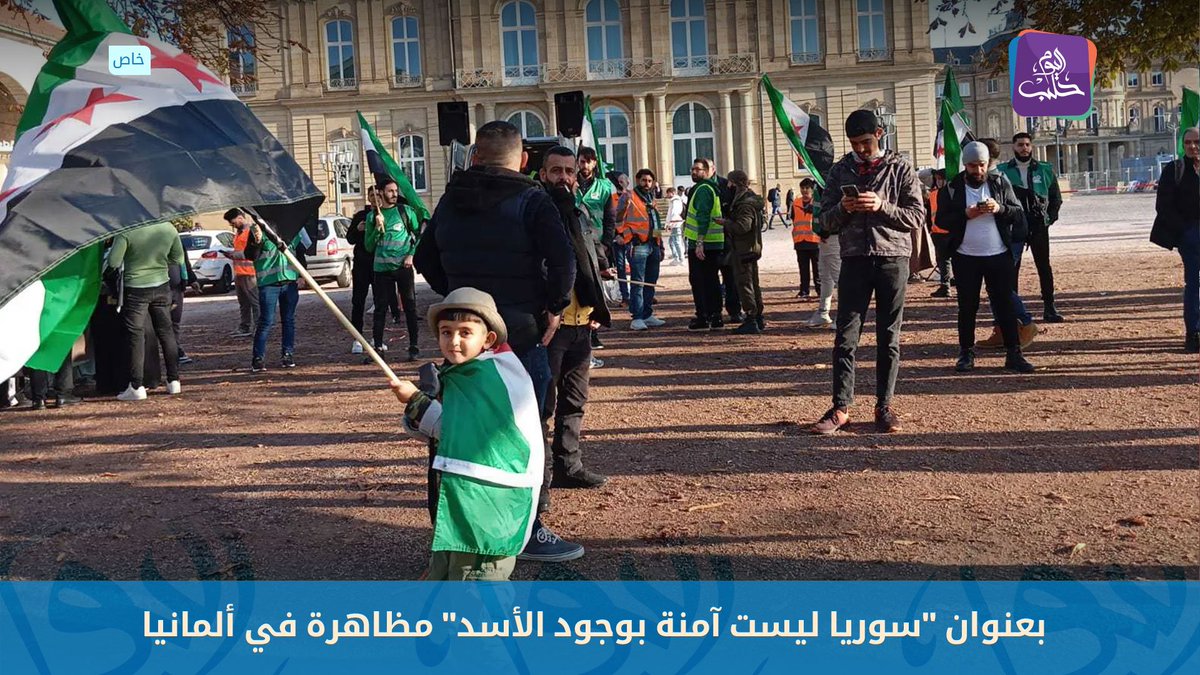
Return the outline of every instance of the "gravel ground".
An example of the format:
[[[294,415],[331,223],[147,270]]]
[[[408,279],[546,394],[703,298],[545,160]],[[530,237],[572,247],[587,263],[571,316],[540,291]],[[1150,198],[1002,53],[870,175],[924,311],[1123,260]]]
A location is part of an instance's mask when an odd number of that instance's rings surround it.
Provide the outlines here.
[[[606,487],[590,491],[556,491],[549,525],[589,549],[585,558],[563,565],[518,564],[516,579],[1014,579],[1198,578],[1200,361],[1182,352],[1180,259],[1146,242],[1154,195],[1110,195],[1069,199],[1052,245],[1064,324],[1048,326],[1026,355],[1040,370],[1030,377],[1002,374],[1000,356],[982,355],[976,374],[957,375],[954,301],[931,299],[932,283],[909,287],[897,407],[904,420],[902,434],[876,435],[869,420],[874,382],[874,334],[865,335],[851,432],[824,439],[803,432],[829,405],[831,331],[802,328],[813,304],[795,300],[795,261],[787,231],[770,230],[763,264],[770,330],[763,336],[695,335],[683,330],[691,307],[683,267],[664,267],[660,311],[668,326],[632,334],[625,319],[605,333],[604,368],[595,371],[583,450],[588,467],[612,476]],[[349,354],[350,339],[310,292],[299,305],[298,369],[250,374],[248,341],[226,337],[237,313],[234,295],[188,299],[183,340],[197,362],[185,368],[183,397],[155,394],[139,405],[92,399],[68,409],[0,414],[0,579],[411,579],[423,572],[430,533],[424,505],[424,447],[398,434],[399,410],[379,372]],[[1027,257],[1021,288],[1036,289],[1034,265]],[[349,309],[349,291],[331,291],[340,306]],[[1036,316],[1042,308],[1034,293],[1026,298]],[[422,335],[427,357],[436,346]],[[422,308],[435,298],[424,288]]]

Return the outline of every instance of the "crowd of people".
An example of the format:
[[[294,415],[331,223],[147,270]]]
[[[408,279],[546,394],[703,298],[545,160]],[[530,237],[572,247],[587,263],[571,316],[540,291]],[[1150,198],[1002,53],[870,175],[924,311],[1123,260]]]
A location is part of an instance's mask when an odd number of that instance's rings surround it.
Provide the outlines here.
[[[390,177],[370,189],[369,206],[354,216],[348,237],[355,246],[351,322],[361,333],[369,290],[374,292],[373,348],[384,352],[386,318],[403,308],[410,361],[420,358],[415,273],[445,299],[424,317],[438,344],[443,366],[426,365],[420,382],[392,386],[405,408],[406,428],[430,442],[429,507],[435,530],[448,527],[458,545],[433,551],[431,579],[508,578],[516,558],[560,563],[583,556],[583,546],[559,538],[548,525],[552,489],[588,489],[605,484],[608,478],[588,468],[580,442],[600,331],[613,325],[615,309],[627,310],[632,332],[665,325],[655,312],[660,265],[686,262],[694,312],[688,331],[720,331],[727,316],[738,324],[732,333],[751,336],[767,329],[759,270],[764,234],[778,217],[790,230],[798,266],[798,300],[818,302],[805,326],[834,328],[831,407],[809,428],[814,434],[834,434],[851,420],[858,344],[873,300],[877,344],[874,419],[878,432],[891,433],[903,428],[892,402],[900,369],[900,341],[907,288],[915,273],[932,266],[940,281],[933,297],[957,299],[958,373],[975,370],[979,349],[1004,348],[1004,369],[1023,374],[1035,371],[1022,352],[1038,333],[1016,284],[1024,249],[1031,249],[1041,282],[1043,321],[1060,322],[1047,243],[1062,202],[1054,172],[1031,156],[1032,137],[1021,132],[1012,139],[1013,159],[1001,165],[999,143],[988,138],[963,147],[963,170],[947,182],[944,170],[920,174],[907,159],[882,147],[883,126],[873,112],[858,109],[845,120],[850,151],[832,166],[821,187],[809,178],[783,198],[777,185],[764,199],[755,193],[745,172],[736,168],[719,177],[712,158],[697,157],[691,167],[693,186],[660,188],[653,170],[603,176],[594,150],[557,147],[547,152],[535,179],[527,174],[520,130],[505,121],[489,122],[477,131],[473,167],[455,173],[429,221],[423,224]],[[165,382],[168,395],[181,394],[179,328],[183,291],[194,279],[174,225],[161,222],[114,236],[105,257],[105,289],[91,328],[107,344],[120,326],[120,366],[106,368],[105,382],[121,382],[119,401],[145,401],[148,377]],[[509,354],[524,375],[503,380],[513,393],[511,418],[518,429],[534,424],[550,442],[522,455],[539,466],[540,480],[514,474],[492,486],[522,492],[487,497],[529,501],[529,516],[482,523],[464,521],[456,500],[480,500],[465,483],[444,476],[500,476],[493,466],[464,471],[475,451],[500,464],[514,445],[485,428],[482,450],[441,434],[464,407],[443,404],[439,376],[477,372],[455,366]],[[285,244],[248,209],[234,207],[223,216],[236,233],[231,253],[241,317],[235,336],[252,337],[251,371],[265,371],[268,340],[277,317],[282,325],[279,365],[294,368],[299,277],[287,253],[302,261],[310,242],[303,231]],[[1185,264],[1186,350],[1200,351],[1200,132],[1185,133],[1186,155],[1163,172],[1152,241],[1178,250]],[[70,356],[56,373],[32,371],[29,378],[33,408],[73,403]],[[976,341],[976,321],[984,289],[994,318],[993,336]],[[936,261],[912,262],[926,234],[932,235]],[[157,372],[160,348],[166,377]]]

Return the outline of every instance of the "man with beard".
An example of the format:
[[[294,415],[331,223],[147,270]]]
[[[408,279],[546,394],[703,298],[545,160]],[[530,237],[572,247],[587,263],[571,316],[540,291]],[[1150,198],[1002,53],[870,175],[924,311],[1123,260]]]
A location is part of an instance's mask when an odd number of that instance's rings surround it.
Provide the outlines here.
[[[959,372],[969,372],[975,367],[974,334],[982,284],[986,283],[988,295],[1007,350],[1005,369],[1030,374],[1035,368],[1022,356],[1012,295],[1012,276],[1015,272],[1010,253],[1012,242],[1021,239],[1019,230],[1024,226],[1020,205],[1007,178],[998,173],[989,173],[989,152],[986,145],[977,141],[966,145],[963,151],[964,171],[955,177],[938,195],[939,222],[948,232],[948,250],[953,251],[953,263],[957,280],[959,356],[955,369]]]
[[[692,164],[691,173],[694,183],[687,206],[684,234],[688,249],[689,275],[695,310],[695,317],[688,326],[689,331],[722,330],[725,324],[721,317],[722,301],[720,278],[721,257],[725,248],[724,228],[717,222],[723,215],[717,184],[712,178],[716,168],[710,158],[696,158]]]
[[[373,340],[376,351],[386,351],[384,339],[388,307],[396,303],[397,290],[407,321],[408,343],[408,359],[413,362],[419,356],[418,335],[420,321],[416,305],[413,261],[420,224],[415,210],[401,199],[397,183],[392,177],[385,177],[376,188],[375,199],[365,220],[364,245],[373,255],[373,277],[372,284],[376,309],[373,319]]]
[[[652,285],[631,284],[629,291],[629,307],[631,314],[631,330],[639,331],[662,326],[666,323],[652,314],[655,301],[655,289],[653,285],[658,283],[662,258],[661,237],[656,234],[662,230],[660,216],[653,203],[653,189],[657,178],[649,168],[642,168],[636,174],[636,185],[623,190],[617,206],[618,221],[615,246],[623,245],[630,268],[631,281]],[[618,259],[617,277],[622,277]]]
[[[852,149],[830,169],[821,204],[822,232],[839,233],[842,262],[838,284],[837,334],[833,354],[833,405],[810,430],[818,434],[833,434],[850,422],[849,409],[854,396],[856,350],[872,295],[876,300],[876,334],[877,340],[875,425],[877,430],[884,433],[900,431],[900,422],[890,407],[899,370],[899,343],[912,242],[910,231],[923,225],[926,216],[921,185],[911,164],[895,152],[882,149],[883,125],[872,111],[858,109],[849,115],[844,126]]]
[[[540,184],[520,172],[527,160],[518,128],[504,121],[492,121],[480,127],[476,134],[474,166],[454,174],[417,246],[413,263],[435,292],[443,296],[458,288],[471,287],[491,295],[508,331],[508,343],[531,377],[539,409],[543,411],[552,374],[546,349],[560,326],[560,313],[569,305],[576,272],[575,256],[556,205]],[[562,540],[541,522],[540,515],[521,559],[554,562],[570,561],[583,555],[583,546]]]
[[[1048,228],[1058,220],[1062,201],[1061,194],[1052,166],[1048,163],[1039,162],[1032,157],[1032,137],[1029,133],[1021,132],[1014,135],[1012,148],[1015,158],[999,167],[1013,185],[1017,197],[1023,206],[1029,231],[1027,242],[1037,268],[1043,303],[1043,319],[1049,323],[1059,323],[1065,320],[1055,307],[1053,274],[1050,261]],[[1020,258],[1018,254],[1016,265],[1019,274]],[[1015,274],[1013,283],[1016,289],[1017,278]]]
[[[581,427],[589,390],[592,330],[610,324],[610,316],[605,304],[601,281],[602,276],[612,276],[603,248],[596,243],[587,212],[575,202],[576,174],[576,157],[570,149],[560,146],[548,150],[539,176],[558,210],[573,248],[576,264],[576,274],[568,305],[562,312],[559,327],[547,347],[551,373],[551,381],[543,411],[543,419],[554,418],[553,440],[551,450],[552,468],[542,489],[539,513],[549,509],[549,488],[594,488],[605,484],[607,477],[584,468],[580,446]]]
[[[1168,249],[1177,249],[1182,259],[1184,277],[1183,316],[1185,327],[1185,352],[1192,354],[1200,353],[1200,129],[1193,127],[1185,130],[1183,136],[1184,156],[1165,167],[1159,179],[1156,201],[1156,216],[1150,236],[1151,242]]]

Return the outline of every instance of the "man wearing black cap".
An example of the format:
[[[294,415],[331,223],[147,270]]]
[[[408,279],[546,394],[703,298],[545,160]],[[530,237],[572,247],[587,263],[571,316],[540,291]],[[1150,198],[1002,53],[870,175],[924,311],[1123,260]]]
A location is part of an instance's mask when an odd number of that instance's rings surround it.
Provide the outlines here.
[[[911,232],[924,224],[926,213],[920,181],[911,164],[894,152],[882,150],[883,126],[872,111],[856,110],[846,120],[846,131],[852,150],[830,169],[820,206],[823,231],[839,234],[842,262],[838,283],[837,335],[833,355],[833,406],[811,429],[812,433],[833,434],[849,422],[848,408],[853,403],[856,348],[872,296],[876,296],[877,374],[875,421],[879,432],[897,432],[901,426],[890,406],[899,369],[899,343],[912,243]]]

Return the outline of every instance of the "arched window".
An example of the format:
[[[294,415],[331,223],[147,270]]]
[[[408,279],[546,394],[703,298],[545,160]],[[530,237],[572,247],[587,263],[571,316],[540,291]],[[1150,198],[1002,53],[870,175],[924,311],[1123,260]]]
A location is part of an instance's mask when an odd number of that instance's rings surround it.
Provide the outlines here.
[[[631,176],[630,155],[631,142],[629,130],[629,121],[625,113],[618,108],[611,106],[605,106],[593,111],[594,132],[601,148],[601,153],[607,163],[611,163],[616,170]]]
[[[672,70],[674,75],[707,75],[709,71],[709,59],[705,5],[705,0],[671,0],[670,7],[671,40],[672,48]]]
[[[540,65],[538,50],[536,13],[532,4],[523,0],[506,3],[501,10],[501,31],[505,85],[524,85],[535,84],[539,81]]]
[[[620,13],[617,0],[592,0],[586,5],[585,13],[589,79],[615,79],[627,76],[627,68],[623,58],[623,33]]]
[[[546,135],[545,122],[538,113],[531,111],[519,111],[509,116],[507,121],[517,127],[521,132],[523,138],[538,137],[542,137]]]
[[[673,115],[674,180],[675,184],[691,185],[690,170],[694,159],[702,157],[714,159],[715,149],[715,137],[713,131],[713,121],[710,111],[701,104],[688,102],[680,106]]]
[[[1166,112],[1165,108],[1160,104],[1154,106],[1153,110],[1154,126],[1154,133],[1163,133],[1167,131],[1166,122]]]
[[[354,55],[353,34],[353,24],[347,20],[329,21],[326,25],[326,39],[329,81],[329,88],[334,89],[356,88],[357,84]]]
[[[790,0],[789,7],[791,48],[790,53],[791,63],[798,64],[819,63],[821,59],[820,38],[820,27],[818,23],[817,6],[817,0]]]
[[[337,188],[340,194],[345,197],[355,197],[361,195],[361,160],[362,150],[358,140],[340,140],[332,143],[332,152],[337,153],[348,153],[352,158],[349,172],[337,176]]]
[[[397,85],[413,84],[419,82],[422,74],[420,51],[418,19],[413,16],[402,16],[392,19],[392,39],[394,74],[394,80]]]
[[[428,185],[425,146],[425,141],[422,136],[414,134],[401,135],[397,141],[397,161],[401,169],[408,177],[415,190],[422,192],[429,189]]]

